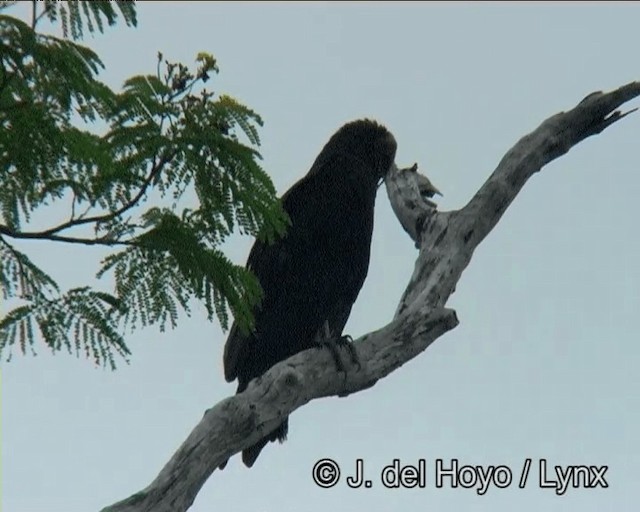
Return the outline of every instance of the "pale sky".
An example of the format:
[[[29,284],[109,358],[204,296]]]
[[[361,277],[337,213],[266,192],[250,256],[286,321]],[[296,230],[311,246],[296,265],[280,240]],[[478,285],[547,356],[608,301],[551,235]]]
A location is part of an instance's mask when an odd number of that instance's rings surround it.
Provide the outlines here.
[[[447,306],[456,309],[461,324],[415,359],[369,390],[344,398],[314,401],[291,415],[288,442],[268,445],[250,471],[235,456],[224,471],[214,473],[198,496],[191,511],[292,512],[419,510],[460,511],[637,511],[640,494],[640,348],[636,325],[640,306],[640,247],[637,224],[640,189],[639,113],[586,140],[534,176],[475,254]],[[138,4],[139,28],[120,27],[84,41],[105,60],[104,81],[117,88],[130,75],[153,73],[159,49],[169,59],[191,63],[200,50],[215,54],[222,72],[206,86],[237,98],[264,116],[262,162],[281,193],[305,173],[330,135],[346,121],[368,116],[385,124],[398,139],[397,165],[417,163],[445,195],[438,201],[440,210],[458,209],[465,204],[516,141],[558,111],[570,109],[591,91],[611,89],[640,78],[640,3],[443,4],[410,3],[294,4],[147,2]],[[163,334],[153,327],[127,337],[133,356],[115,372],[94,367],[90,361],[63,353],[52,356],[39,344],[36,357],[16,355],[2,366],[2,510],[9,512],[83,512],[100,509],[148,486],[208,408],[236,390],[223,379],[221,356],[226,335],[199,312],[182,318],[178,329]],[[384,189],[379,190],[369,275],[345,331],[356,338],[389,322],[412,271],[417,252],[391,211]],[[103,250],[28,241],[18,244],[67,288],[93,282]],[[505,465],[512,469],[514,482],[505,490],[492,486],[482,497],[473,489],[434,488],[433,471],[436,457],[482,467]],[[606,465],[609,488],[569,488],[563,497],[537,485],[539,459],[547,459],[551,479],[554,465]],[[371,489],[317,488],[310,475],[314,463],[325,456],[336,460],[347,476],[361,457],[374,485]],[[426,459],[426,488],[388,489],[379,484],[378,473],[396,457],[408,465]],[[243,265],[252,240],[236,236],[224,247],[229,257]],[[521,469],[527,457],[534,462],[526,489],[517,488]],[[22,5],[5,13],[19,15],[29,10]]]

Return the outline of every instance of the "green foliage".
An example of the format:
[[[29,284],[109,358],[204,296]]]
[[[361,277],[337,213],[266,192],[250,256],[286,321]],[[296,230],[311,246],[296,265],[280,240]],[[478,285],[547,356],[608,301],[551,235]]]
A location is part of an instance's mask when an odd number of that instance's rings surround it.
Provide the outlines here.
[[[91,34],[97,30],[104,33],[104,19],[110,27],[115,24],[117,19],[117,13],[113,6],[117,6],[127,25],[136,27],[137,23],[135,3],[131,1],[78,1],[62,2],[55,0],[43,0],[43,9],[39,17],[45,16],[52,22],[61,22],[64,38],[71,36],[74,40],[82,39],[85,24]]]
[[[0,140],[0,211],[7,226],[18,230],[22,219],[29,220],[29,214],[52,197],[60,198],[63,188],[71,188],[83,201],[92,201],[87,175],[80,171],[93,164],[94,159],[104,163],[110,155],[108,146],[100,137],[73,127],[70,121],[75,109],[84,120],[93,120],[113,110],[116,95],[96,79],[95,75],[102,64],[93,51],[68,41],[36,34],[29,26],[17,19],[0,14],[0,58],[2,62],[0,81],[0,125],[2,129]]]
[[[93,291],[86,287],[69,290],[66,294],[50,299],[39,296],[25,305],[13,309],[0,320],[0,342],[4,348],[10,348],[17,342],[22,352],[26,352],[27,346],[33,346],[35,341],[33,325],[37,326],[45,343],[55,352],[65,348],[70,352],[83,353],[97,364],[108,364],[115,369],[114,351],[124,357],[130,353],[121,335],[114,327],[113,319],[114,313],[119,314],[118,307],[121,303],[117,298],[105,293]]]
[[[184,310],[189,311],[189,298],[194,295],[205,304],[210,320],[215,314],[225,326],[228,321],[226,301],[240,305],[234,312],[237,319],[242,323],[248,324],[252,317],[247,303],[254,304],[260,297],[260,288],[253,279],[248,279],[245,269],[232,265],[220,251],[210,248],[206,242],[209,233],[199,230],[205,226],[193,218],[182,220],[175,216],[170,210],[150,209],[144,216],[145,226],[151,228],[138,238],[136,246],[106,258],[100,274],[113,269],[116,277],[116,292],[119,297],[129,297],[128,302],[131,306],[124,317],[127,321],[144,325],[160,322],[160,326],[163,331],[168,319],[174,328],[177,321],[178,303]],[[157,272],[149,273],[148,268],[156,268]]]
[[[225,329],[231,312],[244,330],[252,326],[251,308],[260,300],[261,290],[253,274],[231,263],[217,247],[235,230],[269,241],[282,234],[287,221],[269,177],[258,164],[260,116],[228,95],[217,96],[202,87],[218,70],[216,59],[208,53],[197,54],[195,71],[182,64],[169,62],[159,53],[155,75],[134,76],[126,81],[121,92],[114,92],[96,78],[103,65],[95,52],[70,40],[37,33],[31,26],[13,17],[0,14],[0,288],[4,300],[16,300],[20,305],[0,318],[0,351],[33,349],[36,329],[49,348],[85,354],[100,364],[115,365],[114,354],[128,355],[121,329],[157,324],[163,331],[167,325],[176,326],[180,309],[189,314],[192,299],[202,303],[210,319],[217,318]],[[113,272],[115,280],[114,296],[83,287],[61,293],[55,280],[11,244],[10,239],[37,239],[63,243],[123,247],[105,259],[97,277]],[[128,25],[136,25],[134,4],[129,2],[46,2],[39,16],[61,21],[64,36],[81,37],[85,25],[91,33],[115,22],[117,6]],[[27,229],[33,212],[57,201],[69,206],[68,221],[36,231]],[[105,134],[89,130],[97,122],[107,127]],[[161,207],[147,205],[150,194]]]

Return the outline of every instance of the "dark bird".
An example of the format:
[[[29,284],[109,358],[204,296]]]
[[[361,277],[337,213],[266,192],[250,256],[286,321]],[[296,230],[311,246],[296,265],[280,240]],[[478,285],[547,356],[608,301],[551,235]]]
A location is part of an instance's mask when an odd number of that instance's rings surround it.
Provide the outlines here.
[[[249,254],[247,266],[257,276],[264,293],[260,305],[254,308],[255,327],[251,333],[244,334],[233,324],[224,349],[224,372],[227,381],[238,380],[237,394],[244,391],[251,380],[261,375],[275,364],[299,352],[321,344],[328,339],[339,340],[352,308],[368,272],[374,216],[374,206],[377,189],[394,161],[397,144],[392,134],[384,127],[371,120],[358,120],[344,125],[328,141],[306,175],[291,187],[281,199],[291,223],[284,237],[271,244],[256,241]],[[286,439],[288,427],[288,417],[280,426],[242,453],[242,461],[250,468],[267,442]]]

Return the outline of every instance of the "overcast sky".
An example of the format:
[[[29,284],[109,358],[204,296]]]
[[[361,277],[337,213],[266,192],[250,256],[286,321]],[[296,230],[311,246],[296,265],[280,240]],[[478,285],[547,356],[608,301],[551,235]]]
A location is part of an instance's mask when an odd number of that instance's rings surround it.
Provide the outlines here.
[[[640,191],[640,115],[635,114],[581,143],[530,180],[489,237],[480,245],[448,304],[457,311],[461,324],[414,360],[363,393],[313,402],[292,414],[288,442],[268,445],[251,471],[235,456],[223,472],[215,472],[197,497],[192,511],[293,512],[420,510],[461,511],[636,511],[640,495],[640,348],[637,317],[640,310],[640,247],[637,222]],[[417,162],[443,193],[440,210],[458,209],[466,203],[513,144],[549,116],[571,108],[592,91],[611,89],[640,78],[640,3],[449,4],[385,3],[246,4],[146,2],[138,4],[139,28],[119,27],[84,41],[101,55],[107,68],[101,78],[115,88],[133,74],[154,73],[158,50],[171,60],[192,63],[199,50],[215,53],[222,73],[207,86],[237,98],[263,115],[262,143],[263,164],[281,193],[303,175],[331,134],[346,121],[366,116],[386,124],[398,141],[397,163],[402,167]],[[40,345],[37,357],[17,355],[2,364],[2,503],[6,512],[88,512],[120,500],[148,485],[201,418],[205,410],[236,390],[223,379],[221,356],[226,335],[200,313],[182,319],[178,329],[162,334],[153,327],[126,338],[133,352],[131,362],[114,373],[64,353],[52,356]],[[369,275],[345,331],[356,337],[388,323],[413,270],[417,251],[393,215],[383,188],[378,195]],[[32,242],[19,244],[67,288],[92,282],[104,250]],[[433,473],[435,458],[483,467],[505,465],[513,471],[513,483],[503,490],[493,486],[482,496],[473,489],[434,488]],[[569,488],[563,497],[537,485],[539,459],[547,459],[551,479],[554,465],[606,465],[609,488]],[[342,482],[330,489],[317,488],[310,475],[314,462],[325,456],[336,460],[347,475],[360,457],[375,485],[370,489],[350,489]],[[376,475],[396,457],[407,465],[425,458],[427,488],[386,489]],[[252,241],[236,235],[224,249],[235,262],[244,263]],[[527,457],[534,462],[526,489],[518,489],[519,474]],[[24,5],[5,12],[21,16],[28,12]]]

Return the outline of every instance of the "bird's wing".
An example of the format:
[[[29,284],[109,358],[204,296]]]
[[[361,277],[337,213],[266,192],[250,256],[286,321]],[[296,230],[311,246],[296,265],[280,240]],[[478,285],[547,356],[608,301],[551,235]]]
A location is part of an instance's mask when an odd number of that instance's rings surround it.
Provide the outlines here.
[[[237,379],[241,363],[245,357],[253,357],[252,350],[261,341],[261,333],[282,332],[286,337],[287,328],[307,319],[296,318],[290,311],[302,301],[308,300],[307,294],[315,292],[310,284],[315,279],[323,279],[322,287],[328,296],[335,296],[335,304],[330,319],[322,319],[321,324],[328,320],[331,331],[341,333],[349,315],[352,304],[366,276],[367,265],[351,269],[347,279],[350,283],[346,297],[339,296],[346,283],[333,275],[332,268],[336,263],[336,247],[319,246],[319,239],[329,245],[351,246],[354,240],[332,239],[332,233],[336,226],[349,221],[349,208],[353,200],[348,190],[336,185],[345,178],[341,174],[354,174],[354,166],[363,165],[345,155],[338,154],[321,162],[286,192],[282,198],[284,208],[292,222],[285,236],[270,245],[259,241],[255,242],[248,257],[247,266],[258,278],[264,293],[262,303],[254,309],[255,331],[245,335],[234,322],[225,346],[223,360],[226,381]],[[370,228],[362,226],[354,226],[358,230]]]
[[[250,252],[246,265],[257,277],[264,292],[264,296],[261,305],[253,309],[254,321],[259,307],[268,309],[271,295],[278,294],[280,289],[283,285],[278,282],[277,276],[287,275],[290,264],[290,256],[287,249],[287,244],[277,243],[270,245],[256,240]],[[224,348],[223,359],[225,378],[229,383],[237,378],[238,364],[241,359],[246,356],[248,344],[253,343],[257,332],[261,329],[260,321],[257,321],[253,332],[245,333],[238,326],[235,321],[231,327],[227,341]]]

